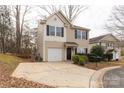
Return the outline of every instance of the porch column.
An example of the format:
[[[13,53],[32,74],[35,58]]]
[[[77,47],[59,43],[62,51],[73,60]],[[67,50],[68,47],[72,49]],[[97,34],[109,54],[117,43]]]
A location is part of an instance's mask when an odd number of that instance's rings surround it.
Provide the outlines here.
[[[75,47],[72,47],[71,50],[72,51],[71,55],[72,57],[75,53]]]

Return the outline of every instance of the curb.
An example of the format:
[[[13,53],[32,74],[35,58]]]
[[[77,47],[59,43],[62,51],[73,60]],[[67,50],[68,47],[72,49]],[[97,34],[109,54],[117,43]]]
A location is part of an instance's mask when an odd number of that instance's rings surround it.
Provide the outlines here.
[[[93,73],[93,75],[92,75],[90,80],[89,83],[89,88],[104,88],[102,80],[105,73],[106,72],[113,69],[120,68],[122,66],[116,66],[112,67],[109,67],[101,69]]]

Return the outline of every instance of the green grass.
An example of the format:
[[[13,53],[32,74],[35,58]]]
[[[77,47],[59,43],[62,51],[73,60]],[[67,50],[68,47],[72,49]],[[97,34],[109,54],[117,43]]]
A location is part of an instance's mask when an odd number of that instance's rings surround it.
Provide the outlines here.
[[[0,54],[0,62],[11,64],[14,63],[18,63],[23,62],[21,58],[11,55],[5,54]]]
[[[121,51],[121,56],[124,56],[124,50]]]

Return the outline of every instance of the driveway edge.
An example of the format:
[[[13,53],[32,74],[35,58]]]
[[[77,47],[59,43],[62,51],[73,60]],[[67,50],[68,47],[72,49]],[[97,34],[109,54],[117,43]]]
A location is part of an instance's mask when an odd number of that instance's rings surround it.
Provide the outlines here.
[[[115,66],[113,67],[109,67],[98,70],[96,72],[95,71],[91,77],[91,78],[89,82],[89,88],[104,88],[103,85],[102,80],[105,73],[106,72],[113,69],[120,68],[122,66]]]

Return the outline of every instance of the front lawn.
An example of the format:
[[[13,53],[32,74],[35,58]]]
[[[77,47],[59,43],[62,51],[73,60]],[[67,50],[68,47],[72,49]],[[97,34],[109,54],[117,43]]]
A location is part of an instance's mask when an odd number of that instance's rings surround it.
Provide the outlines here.
[[[85,67],[91,69],[98,70],[106,67],[117,66],[122,66],[123,68],[124,64],[124,56],[120,61],[116,61],[108,62],[99,62],[97,63],[98,65],[96,68],[96,63],[95,62],[90,62],[87,64],[85,64]]]
[[[14,63],[19,63],[24,61],[20,58],[13,55],[5,54],[0,54],[0,62],[11,64]]]
[[[32,88],[36,87],[40,87],[38,88],[42,87],[40,88],[45,87],[51,87],[43,84],[41,84],[34,82],[30,81],[20,78],[15,78],[10,76],[15,69],[18,65],[20,63],[26,61],[24,58],[24,60],[21,58],[17,57],[13,55],[7,54],[0,54],[0,87],[3,88],[17,87],[18,88],[26,88],[24,87],[29,88],[34,87]]]

